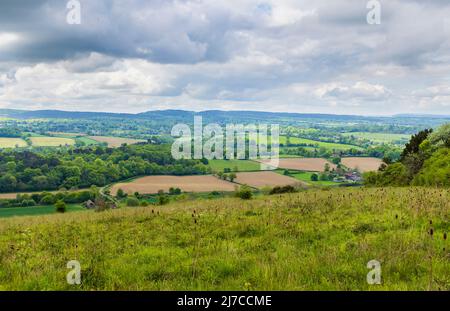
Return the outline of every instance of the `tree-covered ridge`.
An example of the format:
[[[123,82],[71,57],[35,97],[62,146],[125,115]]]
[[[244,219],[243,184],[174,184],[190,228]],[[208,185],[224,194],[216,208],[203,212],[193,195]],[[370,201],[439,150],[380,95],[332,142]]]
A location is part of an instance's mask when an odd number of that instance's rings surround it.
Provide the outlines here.
[[[93,147],[59,149],[51,152],[21,151],[23,152],[7,151],[0,153],[0,192],[55,190],[62,188],[68,189],[89,187],[93,185],[102,186],[121,180],[142,175],[169,174],[177,175],[196,174],[205,174],[209,168],[197,160],[174,160],[170,153],[170,145],[153,145],[145,144],[138,145],[123,146],[119,148]]]
[[[379,186],[404,186],[408,185],[427,186],[450,186],[450,122],[435,130],[437,131],[427,130],[422,131],[412,137],[402,153],[400,161],[391,164],[386,167],[381,168],[379,172],[371,172],[365,174],[365,181],[366,185]]]

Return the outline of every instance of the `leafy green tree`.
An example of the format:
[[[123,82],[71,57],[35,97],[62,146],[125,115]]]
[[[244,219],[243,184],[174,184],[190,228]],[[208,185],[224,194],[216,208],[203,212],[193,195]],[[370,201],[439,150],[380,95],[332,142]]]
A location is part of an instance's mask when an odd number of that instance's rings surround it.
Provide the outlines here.
[[[318,174],[314,173],[313,173],[310,178],[312,182],[313,181],[315,182],[319,180],[319,178]]]
[[[119,188],[117,191],[117,195],[116,193],[117,198],[123,198],[127,197],[127,194],[122,190],[124,189]]]
[[[235,193],[235,196],[244,200],[249,200],[253,197],[253,193],[251,188],[250,187],[246,185],[242,185]]]
[[[64,201],[60,200],[56,202],[55,205],[56,212],[61,213],[65,213],[66,211],[66,203]]]
[[[235,182],[234,181],[237,177],[236,173],[233,172],[229,174],[228,177],[231,182]]]
[[[440,127],[428,137],[432,145],[439,147],[443,146],[449,148],[450,148],[450,122],[445,124]]]
[[[420,144],[432,133],[432,129],[426,129],[412,136],[410,140],[406,145],[401,155],[401,161],[403,162],[404,159],[409,155],[418,153],[419,151]]]
[[[129,197],[126,202],[127,206],[132,207],[136,207],[140,205],[140,201],[135,197]]]

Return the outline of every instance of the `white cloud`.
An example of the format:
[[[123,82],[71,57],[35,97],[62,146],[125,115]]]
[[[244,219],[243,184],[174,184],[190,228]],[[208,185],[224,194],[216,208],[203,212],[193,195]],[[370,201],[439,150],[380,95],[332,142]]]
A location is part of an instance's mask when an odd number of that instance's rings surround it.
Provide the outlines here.
[[[55,0],[37,0],[26,6],[14,2],[0,3],[0,102],[14,108],[49,108],[115,111],[142,111],[155,108],[211,109],[216,108],[310,112],[362,113],[366,114],[397,113],[416,109],[431,113],[450,113],[445,85],[449,85],[450,56],[449,18],[450,4],[444,1],[426,2],[409,0],[382,2],[382,23],[378,26],[367,25],[365,2],[360,0],[318,1],[295,0],[165,1],[86,1],[83,5],[82,25],[76,27],[65,25],[65,12]]]

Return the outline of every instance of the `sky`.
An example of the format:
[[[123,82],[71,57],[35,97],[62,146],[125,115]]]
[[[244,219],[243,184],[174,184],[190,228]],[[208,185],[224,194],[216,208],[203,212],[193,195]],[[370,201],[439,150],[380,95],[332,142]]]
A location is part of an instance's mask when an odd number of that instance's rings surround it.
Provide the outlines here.
[[[281,112],[377,115],[391,115],[399,113],[436,114],[450,115],[450,0],[380,0],[380,24],[368,23],[368,0],[223,0],[80,0],[80,23],[73,23],[74,7],[67,8],[67,0],[0,0],[0,108],[21,109],[55,109],[77,111],[100,111],[136,113],[150,110],[179,109],[198,111],[214,109],[227,110],[252,110]]]

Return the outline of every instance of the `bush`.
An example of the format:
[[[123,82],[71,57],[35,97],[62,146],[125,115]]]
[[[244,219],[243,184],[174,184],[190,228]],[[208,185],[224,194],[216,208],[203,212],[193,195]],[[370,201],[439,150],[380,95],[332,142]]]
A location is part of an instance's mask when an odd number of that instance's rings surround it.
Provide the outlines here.
[[[172,195],[177,195],[181,194],[181,189],[179,188],[175,188],[171,187],[169,190],[169,194]]]
[[[250,187],[244,185],[240,187],[239,190],[236,191],[235,196],[240,198],[244,200],[249,200],[253,197],[253,193]]]
[[[43,197],[40,202],[40,204],[45,205],[51,205],[56,203],[56,199],[52,194],[48,194],[44,196]]]
[[[60,200],[56,202],[55,205],[56,212],[61,213],[65,213],[66,211],[66,205],[64,201]]]
[[[131,207],[135,207],[140,205],[140,204],[139,200],[135,197],[132,197],[128,198],[126,202],[127,206]]]
[[[285,185],[287,186],[277,186],[272,189],[269,193],[271,195],[275,194],[292,193],[296,192],[296,190],[293,186],[289,185]]]
[[[119,188],[116,195],[118,198],[123,198],[127,197],[127,194],[122,190],[124,189]]]
[[[315,174],[312,174],[310,179],[312,180],[310,181],[318,181],[319,179],[319,178],[318,174],[314,173]]]
[[[149,203],[146,201],[141,201],[140,204],[140,206],[145,207],[149,206]]]
[[[29,199],[27,200],[23,200],[21,204],[22,207],[26,207],[35,206],[36,204],[36,203],[33,199]]]
[[[168,203],[169,203],[170,199],[167,195],[163,193],[159,193],[158,196],[158,204],[160,205],[164,205]]]

